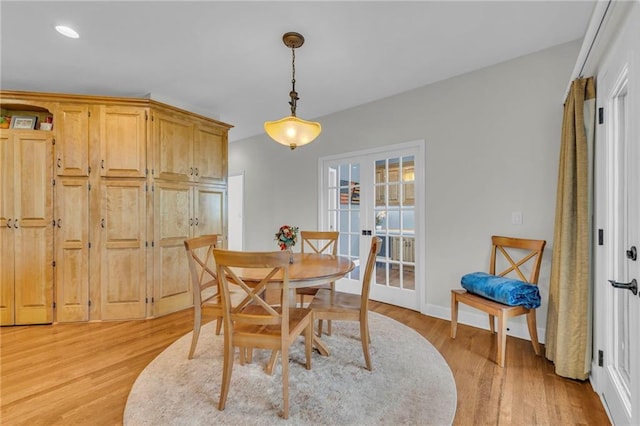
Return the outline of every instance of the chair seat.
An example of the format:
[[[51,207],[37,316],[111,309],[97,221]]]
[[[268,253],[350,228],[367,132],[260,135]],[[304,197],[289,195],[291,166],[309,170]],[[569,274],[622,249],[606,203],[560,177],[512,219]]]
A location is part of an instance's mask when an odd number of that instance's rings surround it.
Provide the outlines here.
[[[314,311],[327,311],[339,313],[350,312],[359,310],[361,306],[361,295],[334,291],[333,293],[329,290],[323,289],[319,289],[314,299],[309,306],[310,309]]]
[[[209,290],[211,289],[207,289],[202,292],[202,305],[209,307],[220,307],[222,310],[222,299],[220,293],[211,294],[214,292]],[[236,305],[244,299],[244,295],[240,292],[236,291],[230,291],[230,297],[232,305]]]
[[[316,295],[319,289],[331,289],[331,285],[329,284],[318,285],[320,286],[311,287],[307,287],[297,288],[296,290],[296,294],[299,295],[309,295],[313,296]]]
[[[281,344],[281,328],[280,324],[267,325],[240,324],[233,327],[237,342],[242,342],[243,336],[249,336],[254,334],[267,335],[276,339],[263,346],[253,344],[256,347],[272,348]],[[289,308],[289,326],[290,334],[299,335],[298,330],[303,330],[309,320],[311,322],[312,312],[309,308]],[[247,314],[264,315],[265,310],[258,306],[253,305],[243,310],[243,314]],[[275,310],[280,312],[279,307]]]
[[[463,289],[453,289],[451,293],[455,293],[457,300],[462,301],[466,304],[475,308],[497,316],[501,312],[506,313],[508,317],[516,316],[528,313],[530,309],[520,306],[513,306],[505,305],[476,294],[467,291]]]

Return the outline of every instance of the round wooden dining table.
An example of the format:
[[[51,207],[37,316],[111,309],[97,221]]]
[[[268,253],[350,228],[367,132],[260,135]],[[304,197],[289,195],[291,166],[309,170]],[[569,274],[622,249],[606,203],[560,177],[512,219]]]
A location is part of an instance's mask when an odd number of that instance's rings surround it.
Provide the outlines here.
[[[294,290],[294,294],[296,288],[308,287],[312,287],[335,281],[344,276],[355,268],[355,264],[350,259],[346,257],[327,254],[307,253],[293,253],[293,262],[289,266],[289,288]],[[264,273],[259,269],[232,268],[237,275],[244,280],[250,281],[255,280],[259,281],[264,277]],[[282,273],[280,272],[272,277],[271,281],[276,282],[282,282]],[[295,297],[290,301],[295,307]]]
[[[293,253],[293,262],[289,266],[289,303],[290,307],[296,307],[296,288],[311,287],[333,282],[341,278],[354,269],[355,265],[353,261],[346,257],[327,254],[309,253]],[[260,269],[250,268],[242,268],[234,267],[233,270],[239,278],[245,281],[259,281],[263,279],[265,275]],[[314,332],[314,345],[322,355],[329,355],[329,350],[319,337]],[[270,279],[273,283],[281,282],[283,278],[282,272],[279,272]],[[273,366],[274,356],[267,371],[272,370]]]

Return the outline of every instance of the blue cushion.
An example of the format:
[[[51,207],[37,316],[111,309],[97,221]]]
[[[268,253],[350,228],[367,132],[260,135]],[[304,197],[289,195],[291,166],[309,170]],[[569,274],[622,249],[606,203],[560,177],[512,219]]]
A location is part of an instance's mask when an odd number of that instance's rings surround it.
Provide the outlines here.
[[[461,280],[462,287],[470,292],[509,306],[523,306],[527,308],[536,308],[540,306],[541,300],[539,290],[537,286],[519,280],[492,275],[482,272],[474,272],[463,276]]]

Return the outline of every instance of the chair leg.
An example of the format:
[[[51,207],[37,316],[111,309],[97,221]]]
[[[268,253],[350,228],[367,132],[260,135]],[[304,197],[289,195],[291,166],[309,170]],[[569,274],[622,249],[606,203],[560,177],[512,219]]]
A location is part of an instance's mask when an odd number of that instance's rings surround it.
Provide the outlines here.
[[[331,320],[327,320],[327,335],[330,336],[332,335],[332,322]],[[330,290],[333,297],[335,293],[335,282],[331,282],[330,285]]]
[[[223,320],[222,316],[218,316],[216,319],[216,335],[220,335],[222,328],[222,324]]]
[[[360,321],[360,331],[363,350],[367,370],[372,371],[372,366],[370,353],[369,348],[369,336],[368,317],[365,315]]]
[[[450,332],[451,338],[456,338],[457,331],[458,309],[458,301],[455,293],[452,292],[451,297],[451,328]]]
[[[287,345],[283,345],[282,350],[281,362],[282,366],[282,375],[283,397],[283,418],[288,420],[289,408],[288,388],[289,368],[289,351]]]
[[[313,325],[314,323],[312,319],[307,326],[305,332],[305,345],[306,365],[306,369],[309,370],[311,369],[311,360],[313,345]]]
[[[231,337],[229,333],[225,333],[224,343],[223,358],[223,369],[221,389],[220,400],[219,399],[218,409],[222,411],[225,407],[229,388],[233,365],[234,359],[234,348],[231,341]],[[242,351],[242,348],[239,349]]]
[[[245,364],[246,348],[244,347],[238,347],[239,351],[239,362],[241,366],[244,366]]]
[[[489,324],[490,330],[492,334],[495,334],[496,330],[495,329],[495,316],[490,314],[489,315]]]
[[[193,329],[192,340],[188,356],[188,359],[192,359],[196,348],[199,336],[201,325],[201,307],[195,306],[194,309],[194,325]]]
[[[275,364],[277,360],[277,357],[279,353],[279,350],[273,350],[269,360],[266,367],[265,368],[265,372],[269,375],[273,375]]]
[[[504,367],[505,361],[506,346],[507,328],[507,318],[502,311],[498,316],[498,331],[497,338],[498,342],[497,347],[497,363],[500,367]]]
[[[324,320],[320,319],[318,321],[318,331],[317,333],[319,337],[322,337],[323,321]]]
[[[527,323],[531,339],[532,344],[536,355],[541,355],[541,349],[538,340],[536,320],[536,313],[535,309],[530,309],[526,316],[527,316]]]

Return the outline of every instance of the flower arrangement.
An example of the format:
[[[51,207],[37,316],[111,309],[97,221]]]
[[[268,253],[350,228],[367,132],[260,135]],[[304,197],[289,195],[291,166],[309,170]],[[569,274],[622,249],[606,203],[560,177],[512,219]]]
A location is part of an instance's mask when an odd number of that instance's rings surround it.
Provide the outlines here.
[[[386,212],[384,211],[378,211],[380,212],[376,213],[375,222],[376,226],[381,226],[384,219],[386,216]]]
[[[279,229],[275,235],[275,239],[281,250],[286,250],[295,245],[297,241],[297,239],[299,228],[295,226],[287,225],[282,225]]]

